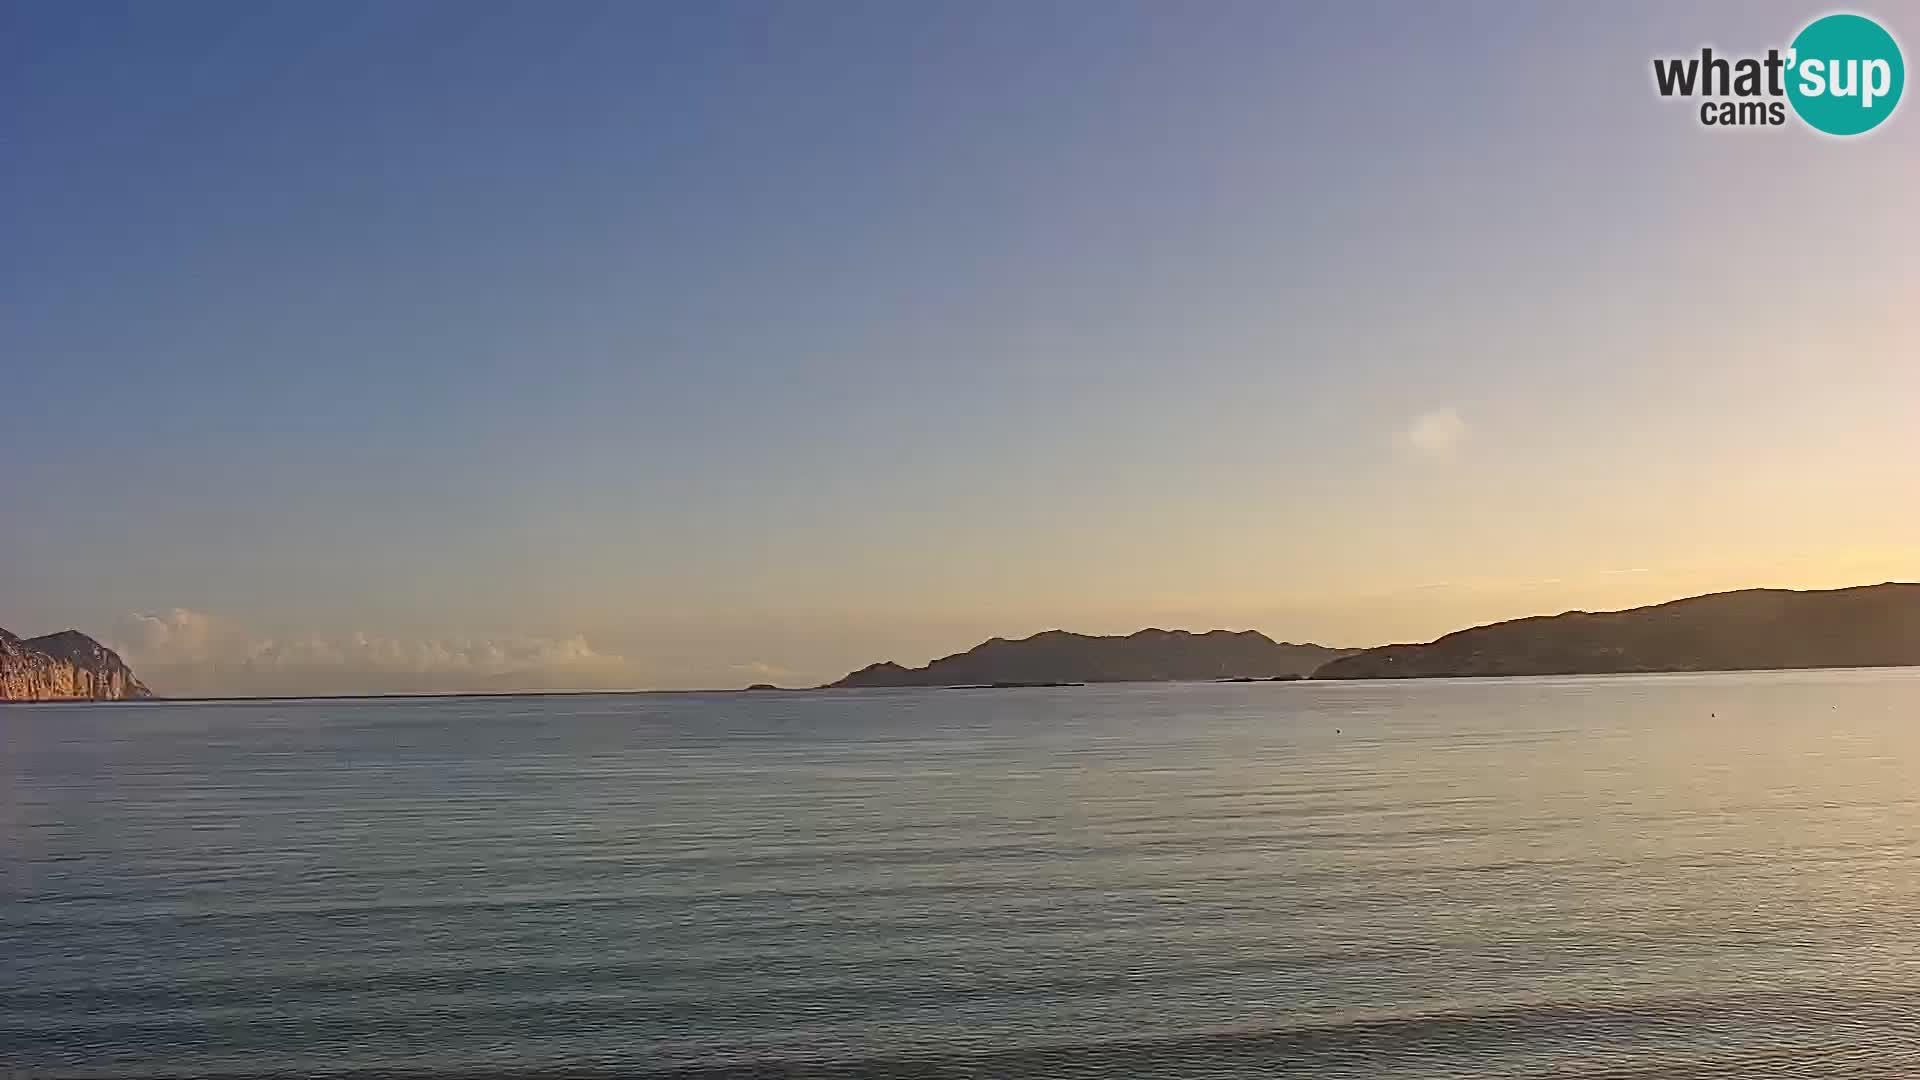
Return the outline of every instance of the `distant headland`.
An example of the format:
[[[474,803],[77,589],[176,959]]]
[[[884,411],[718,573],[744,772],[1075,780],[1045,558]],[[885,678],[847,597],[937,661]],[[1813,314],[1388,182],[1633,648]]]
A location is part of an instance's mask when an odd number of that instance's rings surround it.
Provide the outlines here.
[[[1256,631],[1216,630],[1200,634],[1179,630],[1146,629],[1126,636],[1095,636],[1052,630],[1014,641],[995,637],[966,651],[932,661],[924,667],[910,668],[891,662],[876,663],[828,684],[827,689],[948,686],[1001,687],[1132,681],[1197,681],[1306,675],[1327,662],[1355,650],[1277,642]]]
[[[152,698],[152,692],[139,681],[116,653],[84,634],[70,630],[25,640],[0,628],[0,701],[125,700]]]
[[[1314,679],[1423,678],[1911,666],[1920,665],[1920,584],[1891,583],[1825,591],[1754,589],[1705,595],[1611,613],[1577,611],[1505,621],[1462,630],[1424,644],[1388,645],[1332,660],[1314,672]]]
[[[1012,642],[997,638],[915,669],[884,661],[856,671],[826,688],[1035,685],[1129,681],[1263,681],[1551,675],[1854,667],[1920,666],[1920,584],[1891,583],[1825,591],[1754,589],[1706,595],[1623,611],[1536,616],[1472,627],[1423,644],[1398,644],[1363,650],[1277,643],[1257,632],[1144,630],[1125,637],[1092,637],[1055,630]]]

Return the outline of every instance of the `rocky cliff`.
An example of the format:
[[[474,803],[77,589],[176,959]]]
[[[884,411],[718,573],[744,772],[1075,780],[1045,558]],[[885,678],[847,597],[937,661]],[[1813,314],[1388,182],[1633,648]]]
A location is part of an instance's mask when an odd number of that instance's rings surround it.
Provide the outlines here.
[[[123,700],[153,697],[151,691],[139,681],[117,654],[85,635],[72,630],[30,639],[21,638],[0,628],[0,701]]]
[[[1353,679],[1582,674],[1920,665],[1920,584],[1888,584],[1827,591],[1749,590],[1694,597],[1653,606],[1612,612],[1575,612],[1515,620],[1462,630],[1429,643],[1384,646],[1333,660],[1314,673],[1316,679]]]
[[[964,652],[938,659],[921,668],[908,668],[888,661],[871,665],[830,684],[832,688],[983,685],[1026,683],[1203,680],[1304,675],[1329,660],[1352,651],[1305,644],[1278,643],[1255,631],[1231,632],[1217,629],[1203,634],[1149,628],[1127,636],[1091,636],[1053,630],[1015,641],[995,637]]]

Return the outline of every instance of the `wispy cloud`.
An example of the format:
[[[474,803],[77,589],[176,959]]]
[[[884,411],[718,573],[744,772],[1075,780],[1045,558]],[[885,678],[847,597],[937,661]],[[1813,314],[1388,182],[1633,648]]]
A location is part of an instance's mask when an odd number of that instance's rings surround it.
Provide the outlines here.
[[[1440,458],[1452,455],[1470,434],[1470,428],[1454,408],[1446,407],[1422,413],[1413,418],[1398,434],[1398,442],[1405,449],[1420,457],[1429,458]]]

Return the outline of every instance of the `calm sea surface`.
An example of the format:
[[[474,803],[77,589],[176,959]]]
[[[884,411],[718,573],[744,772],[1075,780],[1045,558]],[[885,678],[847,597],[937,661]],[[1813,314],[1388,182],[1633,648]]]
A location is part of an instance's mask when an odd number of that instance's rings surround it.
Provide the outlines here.
[[[1021,690],[0,707],[0,1075],[388,1072],[913,1077],[1905,1077],[1920,1074],[1920,671],[1389,683],[1119,686]]]

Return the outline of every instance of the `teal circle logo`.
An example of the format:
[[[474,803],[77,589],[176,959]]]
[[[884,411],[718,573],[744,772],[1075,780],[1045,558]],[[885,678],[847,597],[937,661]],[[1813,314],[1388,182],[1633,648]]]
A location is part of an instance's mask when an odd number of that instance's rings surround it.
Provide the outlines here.
[[[1834,14],[1818,19],[1803,29],[1792,42],[1787,93],[1795,112],[1812,127],[1829,135],[1846,136],[1861,134],[1879,125],[1894,111],[1904,87],[1904,65],[1899,47],[1891,35],[1874,20],[1851,14]]]

